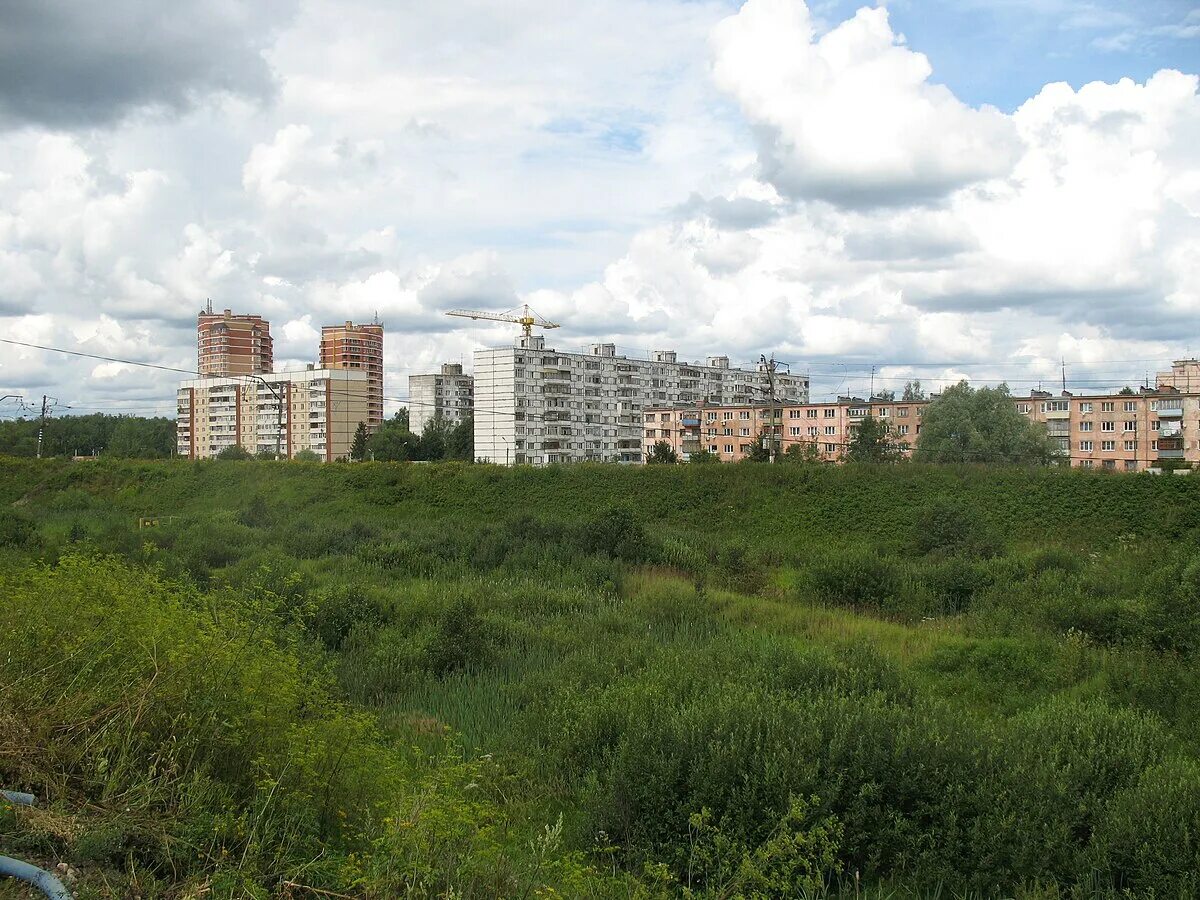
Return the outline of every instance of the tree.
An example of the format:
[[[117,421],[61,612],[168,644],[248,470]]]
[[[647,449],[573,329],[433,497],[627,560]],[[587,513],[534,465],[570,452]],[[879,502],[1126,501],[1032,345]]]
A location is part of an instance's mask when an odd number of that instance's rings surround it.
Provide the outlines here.
[[[771,453],[769,448],[773,437],[765,431],[761,431],[742,460],[746,462],[763,463],[771,461]]]
[[[926,394],[923,389],[919,380],[915,380],[906,383],[902,395],[902,400],[907,402],[926,400]]]
[[[1127,385],[1121,388],[1118,392],[1119,395],[1133,395],[1136,393],[1133,388]]]
[[[924,409],[915,457],[922,461],[942,463],[995,463],[1048,464],[1062,454],[1058,443],[1049,437],[1043,425],[1031,422],[1017,412],[1007,386],[974,389],[965,380],[946,390]]]
[[[798,464],[822,462],[823,458],[819,445],[816,441],[802,441],[789,444],[780,457],[781,462],[793,464]]]
[[[355,461],[363,461],[367,458],[368,444],[368,434],[365,424],[360,421],[354,435],[350,452],[351,459]]]
[[[308,462],[317,462],[321,461],[321,456],[315,452],[309,449],[303,449],[294,454],[293,459],[295,461]]]
[[[440,417],[435,417],[427,422],[422,432],[419,440],[415,459],[433,461],[441,460],[446,458],[451,429],[448,423]]]
[[[711,464],[720,462],[719,455],[707,449],[701,449],[696,451],[690,452],[688,460],[689,464]]]
[[[887,424],[869,414],[860,420],[848,445],[846,455],[848,462],[875,463],[896,462],[903,458],[903,451],[892,438]]]
[[[467,415],[447,433],[446,440],[446,458],[470,462],[474,461],[474,434],[473,417]]]
[[[678,455],[668,442],[661,440],[656,442],[647,457],[647,463],[652,464],[674,464],[678,462]]]
[[[214,456],[219,460],[248,460],[254,458],[252,454],[244,448],[237,444],[233,444],[223,449]]]
[[[406,407],[402,407],[396,411],[391,421],[399,425],[406,431],[411,431],[410,410]]]
[[[891,390],[882,390],[875,393],[872,398],[874,400],[886,402],[891,402],[895,400],[895,392]]]
[[[409,430],[407,410],[402,410],[386,422],[371,435],[368,441],[368,448],[376,461],[406,461],[420,458],[420,439]]]

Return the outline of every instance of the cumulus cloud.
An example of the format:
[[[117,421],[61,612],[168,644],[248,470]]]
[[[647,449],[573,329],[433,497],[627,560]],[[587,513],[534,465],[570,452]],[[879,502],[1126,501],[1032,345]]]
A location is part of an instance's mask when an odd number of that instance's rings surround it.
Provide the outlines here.
[[[379,316],[387,328],[388,396],[402,394],[406,375],[511,339],[515,328],[446,318],[449,307],[504,309],[525,302],[564,327],[548,339],[563,348],[612,339],[627,353],[674,348],[690,359],[724,351],[743,364],[768,351],[813,372],[818,394],[866,389],[858,373],[875,361],[879,379],[1010,375],[985,363],[1021,358],[1026,377],[1054,377],[1059,357],[1096,361],[1171,355],[1200,324],[1200,122],[1196,76],[1167,70],[1138,82],[1046,85],[1007,113],[962,102],[897,31],[885,8],[864,9],[843,22],[820,23],[800,0],[750,0],[733,16],[721,0],[589,0],[563,7],[527,0],[501,5],[453,0],[401,17],[383,0],[301,0],[297,11],[221,0],[182,13],[183,33],[149,46],[162,13],[145,12],[147,43],[115,38],[74,6],[6,7],[49,58],[104,34],[148,75],[144,86],[106,82],[92,111],[85,61],[60,85],[34,67],[24,82],[0,74],[0,116],[23,127],[0,132],[0,329],[18,339],[185,368],[194,365],[194,319],[204,301],[271,318],[281,365],[313,360],[320,325]],[[93,404],[159,392],[169,407],[175,377],[0,347],[0,394],[17,389]],[[177,47],[212,44],[214,34],[229,38],[215,56],[251,101],[229,99],[229,85]],[[190,111],[184,116],[130,114],[149,109]],[[116,20],[145,6],[122,0]]]
[[[974,109],[962,103],[946,87],[930,82],[932,70],[927,57],[906,47],[890,26],[886,6],[860,9],[854,17],[819,37],[807,6],[798,0],[748,0],[738,13],[721,22],[712,34],[716,83],[735,97],[757,131],[762,175],[784,194],[797,199],[820,198],[847,205],[895,204],[939,198],[955,188],[1009,171],[1020,148],[1011,122],[993,107]]]

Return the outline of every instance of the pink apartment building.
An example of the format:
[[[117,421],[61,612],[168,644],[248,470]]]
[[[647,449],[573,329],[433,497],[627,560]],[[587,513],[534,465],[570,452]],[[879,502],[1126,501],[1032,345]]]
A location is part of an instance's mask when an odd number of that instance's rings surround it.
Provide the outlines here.
[[[1045,425],[1073,466],[1124,471],[1158,469],[1166,462],[1181,461],[1200,465],[1200,364],[1190,360],[1175,365],[1194,364],[1195,389],[1185,392],[1160,381],[1160,387],[1129,394],[1079,395],[1038,391],[1013,400],[1018,412]],[[643,446],[648,454],[656,442],[665,440],[682,459],[703,448],[727,463],[743,459],[765,434],[774,433],[782,451],[801,441],[816,446],[822,460],[840,462],[860,420],[869,415],[881,420],[909,455],[920,433],[922,416],[928,401],[905,401],[841,397],[836,402],[778,406],[717,406],[645,408]]]

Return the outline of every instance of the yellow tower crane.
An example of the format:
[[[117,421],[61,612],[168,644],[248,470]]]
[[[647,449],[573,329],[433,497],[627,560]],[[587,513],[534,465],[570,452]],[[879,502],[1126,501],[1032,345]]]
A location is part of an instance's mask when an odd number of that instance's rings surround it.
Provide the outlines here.
[[[446,315],[473,319],[515,323],[522,326],[524,337],[530,337],[534,326],[546,329],[560,328],[559,324],[548,321],[533,311],[528,305],[525,304],[516,309],[500,313],[483,311],[457,309],[446,311]]]

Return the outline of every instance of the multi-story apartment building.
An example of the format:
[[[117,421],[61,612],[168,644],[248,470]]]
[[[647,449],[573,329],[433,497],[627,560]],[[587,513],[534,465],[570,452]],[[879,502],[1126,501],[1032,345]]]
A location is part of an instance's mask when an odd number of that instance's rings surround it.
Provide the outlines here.
[[[666,441],[684,462],[697,450],[706,450],[726,462],[742,460],[757,445],[772,441],[781,453],[794,444],[806,444],[813,448],[820,459],[831,462],[841,460],[859,422],[869,415],[887,424],[894,439],[905,453],[910,453],[920,431],[921,417],[927,401],[903,401],[841,397],[836,402],[742,406],[703,405],[686,408],[647,407],[644,413],[644,445],[647,455],[658,441]]]
[[[1200,360],[1193,358],[1184,358],[1186,359],[1175,360],[1170,371],[1157,373],[1155,384],[1159,387],[1168,387],[1187,393],[1200,390]]]
[[[224,377],[270,373],[273,367],[273,349],[269,323],[258,315],[235,315],[229,308],[215,314],[210,305],[198,315],[197,331],[198,371],[202,376],[220,376]]]
[[[252,453],[276,453],[291,458],[304,449],[314,452],[326,462],[347,457],[359,423],[367,420],[369,405],[368,377],[363,370],[310,369],[300,371],[276,373],[253,377],[207,377],[182,382],[177,393],[177,447],[179,455],[193,459],[211,458],[230,446],[239,446]]]
[[[383,362],[384,330],[382,325],[378,323],[356,325],[348,320],[342,325],[322,327],[319,360],[320,369],[362,370],[367,374],[368,397],[368,415],[366,421],[368,429],[373,431],[382,424],[384,413],[384,379]]]
[[[444,363],[437,374],[409,375],[409,419],[411,431],[419,435],[429,422],[438,419],[452,427],[459,424],[472,414],[474,402],[474,379],[469,375],[464,375],[462,364]]]
[[[1071,466],[1124,471],[1160,469],[1182,461],[1200,466],[1200,390],[1188,394],[1165,386],[1131,393],[1080,396],[1034,391],[1030,396],[1013,398],[1018,413],[1045,425]],[[643,413],[644,443],[647,454],[657,441],[666,441],[682,460],[700,448],[716,454],[722,461],[742,460],[763,437],[773,434],[782,451],[799,441],[814,446],[822,460],[841,461],[860,421],[869,414],[882,421],[903,450],[910,454],[921,430],[923,414],[929,402],[842,397],[837,402],[778,406],[665,406],[647,407]]]
[[[546,348],[542,335],[518,337],[513,346],[475,351],[475,403],[474,436],[476,458],[499,463],[553,464],[584,461],[642,463],[643,410],[648,407],[700,402],[742,404],[770,397],[772,379],[776,399],[793,404],[807,401],[808,378],[768,372],[764,365],[752,370],[731,367],[727,356],[709,357],[704,364],[678,361],[675,351],[656,351],[649,360],[618,356],[612,343],[594,344],[586,354]]]

